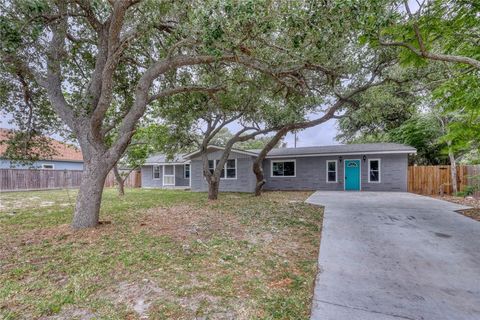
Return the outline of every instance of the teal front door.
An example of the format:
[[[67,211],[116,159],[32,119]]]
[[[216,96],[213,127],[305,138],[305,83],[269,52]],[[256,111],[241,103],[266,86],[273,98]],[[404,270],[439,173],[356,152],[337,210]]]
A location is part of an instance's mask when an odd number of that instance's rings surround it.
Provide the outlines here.
[[[344,179],[345,183],[345,190],[360,190],[360,160],[345,160],[345,175]]]

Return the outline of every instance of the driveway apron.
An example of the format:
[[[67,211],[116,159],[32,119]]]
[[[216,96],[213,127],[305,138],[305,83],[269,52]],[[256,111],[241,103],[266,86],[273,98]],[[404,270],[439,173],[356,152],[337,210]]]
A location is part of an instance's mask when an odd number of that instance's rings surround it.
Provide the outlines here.
[[[324,221],[319,260],[319,271],[316,281],[311,319],[325,320],[402,319],[457,319],[480,320],[480,223],[454,212],[465,207],[440,200],[408,193],[384,192],[321,192],[315,193],[306,200],[310,203],[325,206]]]

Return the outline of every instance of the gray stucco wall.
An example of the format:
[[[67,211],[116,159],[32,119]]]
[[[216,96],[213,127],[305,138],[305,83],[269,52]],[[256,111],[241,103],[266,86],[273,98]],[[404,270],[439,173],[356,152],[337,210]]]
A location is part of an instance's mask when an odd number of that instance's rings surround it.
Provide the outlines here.
[[[343,155],[341,164],[338,156],[322,157],[314,157],[284,158],[287,160],[295,159],[296,163],[296,177],[271,177],[271,159],[267,159],[264,163],[264,168],[265,176],[267,181],[264,187],[265,190],[344,190],[344,159],[360,159],[361,165],[361,190],[368,191],[407,191],[407,172],[408,160],[406,154],[391,154],[387,155],[367,155],[366,161],[363,161],[363,155]],[[368,183],[368,159],[380,159],[381,168],[380,172],[381,176],[381,183]],[[337,160],[337,183],[326,183],[326,160]]]
[[[255,188],[255,176],[252,171],[253,157],[248,155],[232,152],[228,159],[237,159],[237,175],[236,179],[221,179],[219,189],[220,191],[241,192],[253,192]],[[201,158],[199,157],[191,160],[191,172],[192,176],[191,183],[191,191],[208,191],[208,185],[203,175],[203,166]],[[216,151],[208,154],[208,159],[213,160],[220,159],[222,152],[220,151]]]
[[[53,164],[55,170],[83,170],[83,162],[63,161],[54,160],[50,161],[46,160],[36,161],[29,165],[18,163],[13,163],[8,160],[0,160],[0,169],[5,169],[14,168],[18,169],[41,168],[43,164]]]

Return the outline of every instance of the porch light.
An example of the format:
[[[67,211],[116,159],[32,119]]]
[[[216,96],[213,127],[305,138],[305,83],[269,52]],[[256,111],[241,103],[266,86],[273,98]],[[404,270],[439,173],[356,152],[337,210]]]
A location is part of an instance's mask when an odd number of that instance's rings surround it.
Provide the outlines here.
[[[339,156],[339,161],[341,164],[343,157],[342,156]]]
[[[363,161],[365,162],[367,158],[366,155],[363,155]]]

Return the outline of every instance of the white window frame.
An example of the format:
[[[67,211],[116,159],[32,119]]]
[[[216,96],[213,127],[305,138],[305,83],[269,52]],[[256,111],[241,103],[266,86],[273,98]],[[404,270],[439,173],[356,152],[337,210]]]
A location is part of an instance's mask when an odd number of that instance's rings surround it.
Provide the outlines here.
[[[274,160],[272,159],[270,163],[270,174],[271,178],[295,178],[296,176],[296,159],[290,159]],[[281,162],[294,162],[294,175],[292,176],[274,176],[273,173],[273,165],[274,163],[278,163]]]
[[[233,158],[235,159],[229,159],[225,162],[223,170],[224,170],[224,175],[219,177],[222,180],[236,180],[238,176],[238,165],[237,158]],[[227,177],[227,161],[229,160],[235,160],[235,176],[236,177],[232,178]],[[213,162],[214,165],[213,170],[216,170],[217,165],[217,161],[219,161],[219,159],[214,159]],[[208,159],[211,160],[213,159]]]
[[[190,179],[191,175],[191,165],[189,164],[184,164],[184,179],[185,179]],[[189,168],[188,170],[189,174],[189,177],[187,178],[186,175],[187,169],[186,171],[186,166],[190,167]]]
[[[159,176],[157,179],[155,176],[155,167],[158,167],[159,169],[160,165],[155,165],[153,166],[152,167],[152,180],[158,180],[162,179],[160,177],[160,169],[159,172]]]
[[[162,173],[162,185],[165,186],[174,186],[176,185],[175,176],[176,171],[175,168],[177,166],[173,165],[170,166],[173,166],[173,174],[171,175],[165,175],[165,166],[167,165],[163,165],[162,168],[163,168]],[[165,184],[165,177],[173,177],[173,184]]]
[[[47,170],[55,170],[55,165],[52,163],[44,163],[46,164],[42,164],[42,169]],[[51,166],[51,168],[45,168],[45,166]]]
[[[338,161],[336,160],[326,160],[326,183],[338,183]],[[335,163],[335,181],[329,181],[328,178],[329,171],[328,166],[329,162],[330,164],[331,162]]]
[[[227,159],[227,160],[224,165],[224,173],[225,173],[224,177],[221,177],[221,179],[230,180],[236,180],[237,178],[237,158],[233,158],[235,159]],[[230,160],[235,160],[235,178],[227,177],[227,161]]]
[[[371,158],[373,159],[368,159],[368,183],[381,183],[381,159],[377,158]],[[371,161],[378,161],[378,181],[371,181],[370,178],[371,165]]]

